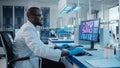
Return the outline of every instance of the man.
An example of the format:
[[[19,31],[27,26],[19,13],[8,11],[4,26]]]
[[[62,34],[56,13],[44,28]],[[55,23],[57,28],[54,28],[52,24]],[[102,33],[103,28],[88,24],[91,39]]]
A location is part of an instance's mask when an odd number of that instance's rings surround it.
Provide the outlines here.
[[[17,33],[14,40],[13,50],[15,55],[15,58],[20,58],[28,56],[31,58],[29,60],[19,61],[15,63],[15,67],[18,68],[39,68],[39,58],[42,58],[40,57],[54,61],[59,62],[60,58],[60,57],[65,56],[69,55],[68,54],[68,52],[66,51],[62,51],[57,49],[53,49],[44,44],[40,39],[37,32],[36,27],[37,25],[42,26],[43,22],[42,15],[42,13],[40,9],[36,7],[32,7],[28,9],[27,15],[28,19],[27,23],[24,24]]]

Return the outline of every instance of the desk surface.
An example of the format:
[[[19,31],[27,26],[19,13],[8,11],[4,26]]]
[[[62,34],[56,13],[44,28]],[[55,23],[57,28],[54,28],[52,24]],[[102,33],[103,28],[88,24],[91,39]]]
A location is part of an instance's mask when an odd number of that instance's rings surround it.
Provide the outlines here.
[[[97,60],[101,59],[101,60],[105,59],[106,60],[103,56],[103,51],[99,50],[95,51],[90,51],[88,52],[92,54],[92,56],[71,56],[67,57],[69,58],[76,64],[80,67],[87,68],[95,68],[85,60]],[[118,61],[119,63],[120,65],[120,61]],[[115,57],[114,59],[116,59]],[[120,66],[119,64],[118,66]],[[109,59],[108,60],[109,62]],[[116,62],[115,61],[115,63],[116,63]],[[118,64],[118,63],[117,62],[117,64]]]
[[[95,51],[87,51],[91,54],[93,55],[91,56],[69,56],[65,58],[67,58],[71,60],[73,60],[71,61],[79,66],[79,67],[84,68],[96,68],[94,67],[85,60],[94,60],[101,59],[105,59],[103,56],[103,50],[97,50]],[[66,43],[66,40],[56,40],[58,41],[54,43],[63,44],[64,43],[60,41],[65,41]],[[57,41],[55,40],[50,40],[52,41]],[[119,63],[120,65],[120,60],[118,61]],[[70,41],[71,41],[71,40],[67,40]],[[116,67],[119,68],[120,68],[120,67]],[[53,43],[55,42],[51,42]],[[72,40],[72,41],[73,41],[74,40]],[[61,42],[58,42],[59,41]],[[115,59],[116,59],[116,58],[115,57]],[[118,64],[118,63],[117,62],[117,64]]]

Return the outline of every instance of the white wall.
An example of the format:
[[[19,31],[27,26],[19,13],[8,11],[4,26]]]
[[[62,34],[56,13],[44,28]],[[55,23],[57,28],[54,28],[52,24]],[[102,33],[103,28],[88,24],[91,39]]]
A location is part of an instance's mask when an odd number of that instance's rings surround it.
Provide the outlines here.
[[[114,20],[118,20],[119,18],[119,14],[118,10],[119,6],[115,6],[115,7],[109,9],[109,16],[110,14],[109,19],[110,21]]]
[[[86,9],[84,5],[80,10],[80,15],[81,21],[87,20],[87,14],[88,10],[87,7]]]
[[[70,19],[72,17],[76,17],[75,13],[70,13],[62,15],[64,19],[62,24],[66,26],[71,24]]]
[[[52,28],[56,28],[57,27],[57,23],[58,13],[59,15],[58,10],[58,5],[54,5],[51,9],[50,7],[51,12],[50,10],[50,27]]]
[[[102,24],[100,24],[100,27],[103,28],[109,29],[109,24],[108,26],[109,18],[109,9],[104,9],[103,11],[99,11],[98,16],[98,18],[102,19],[100,20]]]
[[[0,23],[4,21],[2,21],[2,7],[3,5],[10,5],[10,6],[25,6],[25,10],[27,10],[29,7],[34,6],[34,7],[50,7],[50,27],[54,28],[54,27],[56,27],[56,21],[58,16],[58,5],[57,4],[53,4],[53,3],[40,3],[40,2],[30,2],[26,0],[25,2],[20,2],[20,1],[0,1]],[[27,19],[25,19],[26,21]],[[27,17],[24,17],[27,18]],[[26,16],[26,15],[25,15]]]

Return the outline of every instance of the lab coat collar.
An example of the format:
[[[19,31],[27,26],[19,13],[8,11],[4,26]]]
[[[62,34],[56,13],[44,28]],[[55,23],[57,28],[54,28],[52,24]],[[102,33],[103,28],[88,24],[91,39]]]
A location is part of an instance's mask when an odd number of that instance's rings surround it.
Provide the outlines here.
[[[36,27],[29,21],[27,21],[28,24],[36,30],[34,31],[37,31]]]

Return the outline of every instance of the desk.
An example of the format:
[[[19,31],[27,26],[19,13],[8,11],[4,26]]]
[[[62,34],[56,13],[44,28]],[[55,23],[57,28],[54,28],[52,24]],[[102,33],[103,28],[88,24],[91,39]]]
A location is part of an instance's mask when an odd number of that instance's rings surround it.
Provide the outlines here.
[[[66,68],[95,68],[95,67],[88,63],[87,60],[100,60],[98,59],[102,60],[106,59],[103,57],[103,50],[97,50],[93,51],[87,51],[93,55],[91,56],[72,56],[64,57],[62,58],[62,62],[65,64]],[[55,42],[51,42],[52,44],[61,45],[65,43],[61,42],[62,41],[66,42],[66,40],[57,40],[57,42],[53,43]],[[112,63],[118,64],[119,67],[116,68],[120,68],[119,64],[120,66],[120,60],[117,60],[117,63],[115,62]],[[70,44],[75,44],[73,43],[67,43]],[[115,56],[114,59],[116,59]],[[58,43],[58,41],[59,41],[59,42]],[[106,61],[106,63],[107,63],[107,62]]]
[[[98,60],[96,59],[105,60],[103,59],[107,60],[103,57],[103,51],[102,50],[98,50],[96,51],[90,51],[88,52],[92,54],[92,56],[69,56],[64,59],[67,59],[71,64],[72,66],[73,64],[73,68],[96,68],[94,67],[85,60]],[[114,62],[112,62],[119,65],[117,66],[120,66],[119,63],[120,65],[120,61],[118,60],[117,59],[118,63]],[[115,56],[114,59],[116,59]],[[120,67],[117,67],[119,68],[120,68]],[[109,60],[109,59],[108,58],[108,60]],[[106,63],[107,63],[107,62],[106,61]],[[67,66],[67,68],[68,68],[68,67]],[[71,66],[71,68],[72,68],[72,67]]]

